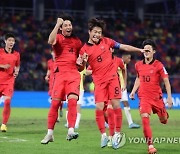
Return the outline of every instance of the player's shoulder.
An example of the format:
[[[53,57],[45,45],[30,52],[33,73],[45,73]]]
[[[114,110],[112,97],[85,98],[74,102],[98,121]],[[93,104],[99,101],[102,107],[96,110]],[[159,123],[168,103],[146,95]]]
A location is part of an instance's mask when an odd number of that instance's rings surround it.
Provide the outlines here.
[[[135,66],[138,66],[143,65],[143,60],[139,60],[141,61],[137,61],[135,64]]]
[[[20,54],[18,51],[14,50],[13,53],[15,56],[19,56]]]

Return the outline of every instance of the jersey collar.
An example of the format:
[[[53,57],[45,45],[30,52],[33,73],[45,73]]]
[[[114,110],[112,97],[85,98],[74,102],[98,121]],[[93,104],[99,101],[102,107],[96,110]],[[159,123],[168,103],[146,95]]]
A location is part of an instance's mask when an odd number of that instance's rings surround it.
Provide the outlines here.
[[[151,62],[150,61],[149,65],[153,64],[153,63],[155,60],[155,58],[153,58]],[[143,59],[143,64],[147,64],[145,62],[145,59]]]
[[[4,48],[5,53],[10,54],[14,52],[13,48],[11,53],[10,53]]]

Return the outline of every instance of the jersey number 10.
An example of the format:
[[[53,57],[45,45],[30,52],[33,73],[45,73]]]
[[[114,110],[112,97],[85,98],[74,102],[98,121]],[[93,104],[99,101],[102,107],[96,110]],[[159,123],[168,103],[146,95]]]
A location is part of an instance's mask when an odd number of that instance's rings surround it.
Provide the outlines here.
[[[150,82],[150,76],[146,75],[148,76],[143,76],[143,82]]]

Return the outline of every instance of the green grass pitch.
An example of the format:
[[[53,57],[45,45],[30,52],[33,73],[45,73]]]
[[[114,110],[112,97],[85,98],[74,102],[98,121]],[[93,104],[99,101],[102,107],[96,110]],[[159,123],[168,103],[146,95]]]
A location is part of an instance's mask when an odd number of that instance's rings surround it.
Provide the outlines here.
[[[80,127],[78,131],[80,135],[78,139],[70,141],[70,142],[66,140],[67,128],[64,127],[65,121],[65,108],[64,111],[64,115],[60,122],[56,124],[55,130],[54,132],[55,142],[51,143],[47,145],[41,145],[40,142],[43,138],[47,132],[46,123],[48,109],[17,108],[12,108],[11,116],[8,125],[8,131],[5,133],[0,132],[0,153],[3,154],[67,154],[120,154],[143,154],[147,153],[147,148],[146,144],[142,143],[136,143],[139,141],[134,139],[134,143],[130,143],[130,137],[138,138],[143,137],[142,128],[138,129],[129,129],[127,123],[125,116],[123,114],[123,123],[122,132],[125,132],[126,136],[126,144],[120,149],[116,150],[106,147],[102,149],[100,147],[100,134],[97,128],[94,118],[94,109],[82,109],[82,116],[81,120]],[[155,143],[155,147],[157,148],[159,154],[179,154],[180,146],[180,117],[179,119],[180,111],[178,110],[169,110],[170,119],[167,125],[160,124],[156,115],[151,116],[151,127],[153,131],[153,137],[162,137],[169,138],[175,137],[176,139],[175,143],[167,143],[166,141],[161,143]],[[141,122],[138,110],[131,110],[132,115],[134,122],[141,124]],[[2,113],[2,108],[0,108],[0,112]]]

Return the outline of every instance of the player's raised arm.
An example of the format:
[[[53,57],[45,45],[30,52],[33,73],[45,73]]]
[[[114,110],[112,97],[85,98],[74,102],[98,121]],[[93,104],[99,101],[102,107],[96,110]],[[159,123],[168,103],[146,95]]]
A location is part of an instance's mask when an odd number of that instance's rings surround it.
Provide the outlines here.
[[[61,18],[57,18],[57,22],[54,28],[50,34],[49,36],[48,43],[52,45],[55,45],[56,43],[56,36],[60,27],[63,23],[63,19]]]
[[[140,82],[139,77],[136,77],[136,79],[132,90],[129,96],[132,100],[133,98],[134,100],[135,94],[140,85]]]
[[[135,47],[130,45],[123,44],[116,42],[114,48],[129,52],[135,52],[144,53],[144,50],[140,48]]]
[[[163,79],[167,93],[167,99],[168,107],[171,108],[173,104],[172,100],[171,91],[171,86],[168,78],[163,78]]]

